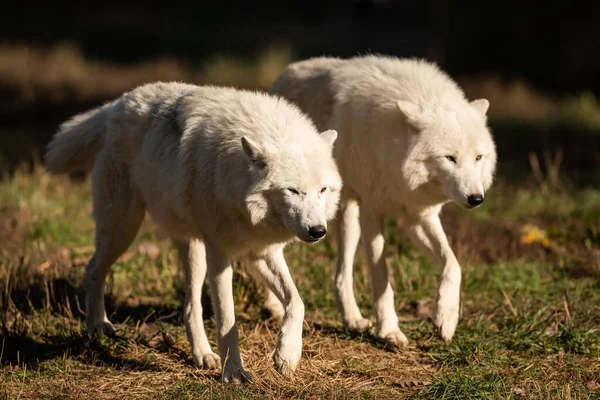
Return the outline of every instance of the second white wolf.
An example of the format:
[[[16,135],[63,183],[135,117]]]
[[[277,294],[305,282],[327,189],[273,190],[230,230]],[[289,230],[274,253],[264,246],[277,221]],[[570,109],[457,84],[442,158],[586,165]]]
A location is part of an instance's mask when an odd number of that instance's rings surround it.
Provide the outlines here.
[[[468,100],[457,84],[434,64],[421,60],[370,55],[347,59],[327,57],[314,58],[290,64],[280,75],[272,87],[271,93],[281,95],[295,103],[313,119],[319,129],[335,129],[339,135],[335,145],[334,154],[344,181],[338,221],[338,257],[336,279],[336,299],[345,324],[352,329],[366,330],[371,323],[361,315],[354,296],[352,273],[354,255],[361,235],[365,246],[370,272],[372,295],[377,323],[377,335],[396,347],[407,343],[407,338],[399,327],[384,254],[383,218],[390,214],[400,214],[407,225],[407,232],[417,245],[442,267],[442,279],[439,287],[435,322],[443,339],[450,342],[454,334],[459,318],[461,269],[444,233],[439,216],[443,206],[451,200],[468,209],[479,206],[484,201],[484,192],[491,186],[495,172],[497,157],[495,144],[487,125],[487,111],[490,103],[485,99]]]
[[[186,293],[184,317],[195,366],[215,368],[220,359],[212,351],[205,332],[202,318],[201,289],[207,273],[216,316],[218,345],[224,380],[245,380],[249,375],[244,369],[239,350],[232,289],[232,259],[246,257],[256,277],[264,282],[285,306],[285,316],[274,357],[275,367],[284,374],[293,373],[301,357],[304,306],[288,270],[283,251],[285,245],[296,239],[314,243],[325,237],[328,223],[336,214],[342,182],[331,152],[338,133],[331,130],[318,133],[312,121],[290,102],[268,94],[224,88],[159,82],[138,87],[110,103],[74,117],[62,125],[50,144],[45,159],[46,170],[54,174],[92,168],[93,213],[96,224],[96,250],[85,272],[86,309],[88,330],[115,331],[107,317],[104,302],[104,283],[111,266],[133,241],[147,210],[155,222],[173,238],[186,271]]]

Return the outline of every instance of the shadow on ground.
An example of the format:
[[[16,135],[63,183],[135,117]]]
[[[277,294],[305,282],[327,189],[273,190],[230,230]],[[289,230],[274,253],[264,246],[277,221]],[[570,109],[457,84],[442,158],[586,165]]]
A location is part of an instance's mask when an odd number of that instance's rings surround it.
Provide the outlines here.
[[[82,288],[66,277],[45,281],[39,279],[25,287],[2,288],[2,299],[0,311],[0,339],[1,357],[0,364],[26,366],[29,370],[34,369],[42,362],[50,359],[61,358],[67,354],[81,362],[96,365],[109,365],[116,368],[126,368],[138,370],[159,369],[151,359],[121,357],[119,349],[134,343],[144,346],[158,352],[167,353],[191,365],[191,359],[186,353],[174,348],[169,335],[159,328],[165,324],[173,326],[183,326],[182,305],[147,304],[141,303],[135,305],[117,304],[114,297],[110,295],[105,296],[107,312],[110,320],[117,328],[117,334],[111,337],[92,335],[85,332],[85,314],[83,310],[85,295]],[[212,309],[209,298],[206,293],[202,298],[205,319],[212,318]],[[158,334],[161,338],[150,343]],[[10,293],[8,298],[4,293]],[[52,318],[52,324],[47,323]],[[149,332],[147,326],[152,326]]]

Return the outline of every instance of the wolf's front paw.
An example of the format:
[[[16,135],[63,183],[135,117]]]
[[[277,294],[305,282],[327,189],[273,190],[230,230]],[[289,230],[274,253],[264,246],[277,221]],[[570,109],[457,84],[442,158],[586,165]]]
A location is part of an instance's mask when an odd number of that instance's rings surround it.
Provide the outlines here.
[[[458,291],[452,287],[447,287],[440,291],[440,296],[437,303],[435,322],[439,334],[444,341],[448,343],[452,340],[459,320],[459,295]]]
[[[436,316],[435,324],[438,330],[440,337],[447,343],[451,342],[453,338],[458,323],[459,315],[459,308],[454,306],[449,307],[441,305],[443,306],[438,305]]]
[[[222,374],[221,379],[222,382],[245,383],[251,381],[252,377],[250,373],[244,370],[242,366],[233,364],[234,363],[228,363],[225,367]]]
[[[113,325],[110,321],[103,321],[92,325],[88,325],[86,332],[90,335],[100,335],[113,336],[116,334],[116,330]]]
[[[404,333],[400,329],[396,327],[397,328],[387,332],[380,332],[377,336],[384,340],[386,349],[392,351],[398,351],[408,344],[408,340]]]
[[[292,378],[295,373],[299,361],[300,355],[291,357],[289,356],[283,356],[283,352],[282,352],[277,349],[273,357],[274,365],[276,370],[282,375],[287,378]]]
[[[356,319],[352,319],[344,321],[344,325],[350,330],[359,332],[361,333],[366,331],[372,327],[372,322],[369,320],[365,318],[360,318]]]
[[[200,369],[217,369],[220,364],[220,357],[213,352],[208,352],[210,353],[201,354],[197,356],[194,355],[192,358],[194,366]]]

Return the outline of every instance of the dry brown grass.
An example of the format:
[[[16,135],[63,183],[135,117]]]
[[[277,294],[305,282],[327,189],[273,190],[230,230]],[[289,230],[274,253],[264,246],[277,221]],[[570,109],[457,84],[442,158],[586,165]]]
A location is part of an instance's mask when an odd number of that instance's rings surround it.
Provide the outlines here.
[[[253,372],[254,381],[250,384],[251,392],[268,394],[269,398],[336,398],[336,392],[342,395],[337,398],[345,398],[349,395],[354,398],[365,397],[368,392],[377,393],[377,398],[401,398],[421,385],[430,382],[433,370],[432,362],[428,360],[419,361],[420,357],[416,349],[410,349],[400,355],[382,352],[370,344],[350,342],[346,340],[332,340],[331,336],[311,328],[307,329],[304,357],[296,377],[287,381],[273,369],[270,356],[277,336],[265,323],[252,324],[243,323],[240,328],[244,338],[242,354],[249,370]],[[129,360],[152,359],[152,363],[136,368],[116,368],[101,362],[96,365],[79,362],[67,353],[49,377],[28,377],[25,370],[13,370],[14,377],[5,394],[14,399],[20,393],[23,398],[36,398],[61,394],[61,398],[116,398],[126,393],[128,398],[135,399],[149,398],[192,380],[203,384],[202,390],[195,393],[200,398],[209,391],[224,391],[223,386],[218,383],[218,374],[196,370],[180,355],[189,352],[185,337],[181,331],[176,337],[161,335],[149,339],[147,346],[130,345],[127,351],[115,351],[115,357],[126,366]],[[137,340],[148,340],[142,335]],[[367,370],[364,364],[372,365]],[[373,363],[373,358],[377,358],[377,363]]]

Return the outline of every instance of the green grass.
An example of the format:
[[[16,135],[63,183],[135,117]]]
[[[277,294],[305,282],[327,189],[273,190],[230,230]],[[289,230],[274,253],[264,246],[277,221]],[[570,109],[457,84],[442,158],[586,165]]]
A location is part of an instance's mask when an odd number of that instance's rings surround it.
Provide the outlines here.
[[[434,382],[425,388],[418,394],[417,398],[422,399],[437,399],[444,400],[449,399],[484,400],[497,398],[506,391],[502,377],[494,373],[487,373],[484,375],[480,375],[475,372],[466,370],[451,374],[442,374],[435,378]]]
[[[356,334],[344,329],[335,306],[334,285],[336,246],[330,242],[312,246],[297,244],[285,250],[292,274],[306,306],[303,356],[296,378],[286,381],[273,370],[271,358],[280,325],[262,316],[262,294],[239,265],[233,279],[243,358],[256,380],[243,386],[218,383],[219,371],[204,371],[193,368],[182,319],[183,275],[169,241],[148,219],[128,252],[113,266],[108,280],[107,301],[110,317],[119,330],[116,338],[88,338],[83,332],[81,277],[86,263],[93,252],[94,234],[88,182],[78,185],[37,173],[19,173],[0,184],[0,298],[1,398],[114,398],[127,394],[129,398],[185,399],[198,398],[224,399],[293,398],[369,399],[396,398],[441,399],[588,399],[600,397],[600,268],[598,264],[600,223],[599,190],[588,188],[571,192],[540,192],[536,186],[510,186],[501,180],[480,211],[466,212],[450,205],[443,212],[443,222],[463,269],[462,317],[454,340],[446,345],[437,337],[426,315],[417,311],[417,302],[431,309],[440,271],[408,241],[393,219],[386,220],[387,255],[401,326],[411,344],[399,354],[384,350],[372,333]],[[365,316],[372,318],[369,280],[361,248],[356,257],[355,284],[357,300]],[[533,240],[525,244],[523,227],[529,224],[546,230],[548,245]],[[214,322],[205,320],[211,342],[215,346]]]

